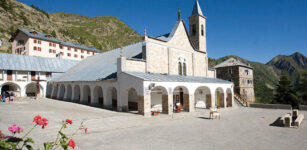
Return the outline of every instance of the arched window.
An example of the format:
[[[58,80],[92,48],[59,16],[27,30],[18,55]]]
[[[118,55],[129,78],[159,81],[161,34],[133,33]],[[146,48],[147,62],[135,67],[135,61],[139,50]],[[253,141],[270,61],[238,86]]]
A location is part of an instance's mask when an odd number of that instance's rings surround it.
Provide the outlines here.
[[[178,74],[181,75],[182,75],[182,66],[181,62],[178,62]]]
[[[187,74],[187,70],[186,59],[181,57],[180,57],[178,61],[179,61],[178,64],[178,73],[179,75],[183,75],[186,76]]]

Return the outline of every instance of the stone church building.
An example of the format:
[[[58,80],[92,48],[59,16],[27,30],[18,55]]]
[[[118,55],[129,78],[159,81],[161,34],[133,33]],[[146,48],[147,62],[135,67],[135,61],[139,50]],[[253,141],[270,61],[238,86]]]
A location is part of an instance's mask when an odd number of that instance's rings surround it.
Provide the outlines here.
[[[172,114],[175,108],[179,106],[182,111],[192,112],[197,108],[207,108],[216,106],[222,108],[230,107],[234,104],[233,93],[233,83],[225,80],[217,79],[214,71],[208,69],[208,57],[206,43],[206,18],[203,14],[197,0],[196,1],[191,15],[189,18],[189,34],[184,22],[178,12],[178,18],[171,32],[158,37],[151,37],[146,34],[146,26],[145,28],[143,41],[120,48],[112,50],[86,58],[60,76],[54,78],[48,82],[46,96],[51,98],[80,103],[121,111],[136,111],[146,117],[150,117],[152,111],[160,111],[167,114]]]

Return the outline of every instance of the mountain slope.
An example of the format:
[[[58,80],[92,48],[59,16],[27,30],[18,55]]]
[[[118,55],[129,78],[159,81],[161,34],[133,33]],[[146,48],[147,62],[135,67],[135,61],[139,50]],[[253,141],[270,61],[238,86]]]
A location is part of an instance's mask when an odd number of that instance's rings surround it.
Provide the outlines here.
[[[279,55],[275,57],[266,64],[267,66],[271,66],[278,75],[279,75],[283,72],[286,72],[290,78],[290,79],[295,86],[298,82],[300,74],[301,71],[306,70],[307,70],[307,58],[303,55],[297,52],[291,55],[287,56],[283,55]]]
[[[0,50],[6,51],[11,49],[10,44],[8,41],[12,33],[16,31],[17,28],[31,29],[36,30],[42,33],[47,34],[51,34],[55,35],[58,39],[71,42],[82,44],[100,49],[103,51],[119,47],[123,45],[134,43],[142,39],[141,35],[140,35],[133,30],[118,18],[109,16],[99,17],[88,17],[75,14],[63,13],[48,13],[34,6],[28,6],[20,2],[13,0],[0,0],[0,38],[3,42],[3,45]]]
[[[209,59],[209,67],[211,67],[211,68],[220,63],[232,57],[246,63],[248,63],[253,67],[254,71],[254,88],[256,100],[257,103],[269,103],[272,101],[273,97],[273,89],[278,80],[278,77],[273,68],[264,64],[256,62],[252,62],[244,59],[237,56],[231,55],[233,56],[227,56],[217,59]]]

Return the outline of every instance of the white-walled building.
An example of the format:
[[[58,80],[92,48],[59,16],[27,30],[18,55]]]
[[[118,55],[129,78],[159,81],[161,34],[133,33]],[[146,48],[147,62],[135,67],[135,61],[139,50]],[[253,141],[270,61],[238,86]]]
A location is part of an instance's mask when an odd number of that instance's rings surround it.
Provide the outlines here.
[[[215,106],[224,108],[233,106],[233,84],[234,83],[216,78],[215,71],[208,68],[208,60],[206,44],[206,18],[203,14],[197,0],[194,5],[193,11],[189,19],[189,23],[190,33],[188,33],[184,22],[178,12],[178,19],[174,27],[170,33],[155,38],[146,35],[146,27],[143,41],[87,58],[67,71],[62,75],[48,82],[46,97],[97,106],[104,108],[108,108],[120,111],[130,111],[135,110],[147,117],[151,116],[151,112],[157,110],[167,114],[172,114],[175,107],[180,107],[183,111],[193,112],[195,108],[209,108]]]
[[[14,92],[17,97],[31,96],[35,96],[37,93],[37,81],[39,78],[39,84],[41,96],[45,97],[46,89],[47,82],[56,74],[62,73],[77,63],[79,61],[61,59],[55,58],[47,58],[28,56],[0,53],[0,88],[1,94],[4,92]]]
[[[33,31],[22,29],[18,29],[11,38],[10,41],[12,44],[12,54],[43,57],[54,58],[58,57],[59,58],[75,60],[82,60],[90,56],[92,56],[101,53],[101,51],[95,48],[89,47],[82,45],[72,43],[59,40],[55,38],[51,35],[42,34],[36,31],[32,30]]]

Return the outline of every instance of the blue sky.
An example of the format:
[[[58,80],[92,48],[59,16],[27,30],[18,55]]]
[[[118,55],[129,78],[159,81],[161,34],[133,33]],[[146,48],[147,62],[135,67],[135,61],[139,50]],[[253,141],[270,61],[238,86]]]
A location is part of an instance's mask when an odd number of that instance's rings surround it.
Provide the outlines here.
[[[291,54],[297,51],[307,56],[307,0],[199,0],[200,5],[204,14],[207,18],[207,49],[209,57],[213,58],[217,58],[229,55],[236,55],[252,61],[265,63],[278,54],[287,55]],[[188,26],[188,17],[192,11],[194,0],[18,0],[29,5],[33,4],[48,12],[61,12],[74,13],[87,16],[115,16],[122,20],[138,33],[143,34],[144,25],[147,25],[147,33],[151,36],[158,36],[170,32],[174,25],[177,19],[177,9],[181,8],[182,17]]]

